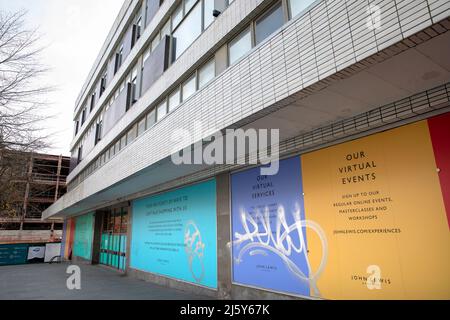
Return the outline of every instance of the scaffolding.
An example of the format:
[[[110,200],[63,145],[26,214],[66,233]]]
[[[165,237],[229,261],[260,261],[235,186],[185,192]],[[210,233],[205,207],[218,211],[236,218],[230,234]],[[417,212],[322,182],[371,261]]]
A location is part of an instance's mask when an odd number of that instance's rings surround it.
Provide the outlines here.
[[[17,199],[12,199],[16,214],[13,216],[0,216],[0,243],[23,242],[48,242],[57,241],[62,229],[62,220],[55,219],[48,221],[42,221],[42,212],[59,199],[67,191],[66,178],[69,173],[70,162],[70,158],[59,155],[33,154],[28,154],[25,158],[23,169],[11,183],[14,183],[19,195]]]

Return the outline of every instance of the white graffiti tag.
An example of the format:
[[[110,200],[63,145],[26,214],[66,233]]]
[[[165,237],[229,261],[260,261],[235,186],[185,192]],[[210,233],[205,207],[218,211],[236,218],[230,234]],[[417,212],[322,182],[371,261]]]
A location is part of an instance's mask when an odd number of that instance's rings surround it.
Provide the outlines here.
[[[276,228],[275,232],[272,231],[270,213],[267,206],[262,214],[258,209],[253,217],[243,209],[240,210],[240,220],[245,233],[241,234],[237,232],[234,234],[235,239],[232,243],[233,249],[237,249],[237,254],[235,258],[235,263],[240,264],[243,260],[243,256],[248,252],[251,257],[258,254],[267,256],[268,251],[278,255],[291,273],[302,282],[309,284],[315,296],[321,296],[317,286],[317,281],[325,267],[328,255],[328,247],[325,233],[321,227],[315,222],[308,220],[301,220],[300,207],[297,203],[293,212],[294,222],[292,225],[288,225],[284,207],[280,205],[277,210],[276,224]],[[318,235],[322,248],[322,256],[320,264],[315,273],[311,268],[308,257],[304,234],[304,228],[309,228]],[[292,260],[293,254],[303,255],[308,269],[308,277]],[[298,235],[299,243],[295,244],[292,236]]]
[[[204,277],[204,273],[205,273],[203,261],[204,255],[205,245],[202,240],[201,234],[194,221],[188,221],[185,227],[184,236],[184,240],[185,250],[188,257],[188,261],[190,270],[193,277],[197,283],[201,283]],[[195,273],[193,263],[196,258],[201,266],[201,271]]]

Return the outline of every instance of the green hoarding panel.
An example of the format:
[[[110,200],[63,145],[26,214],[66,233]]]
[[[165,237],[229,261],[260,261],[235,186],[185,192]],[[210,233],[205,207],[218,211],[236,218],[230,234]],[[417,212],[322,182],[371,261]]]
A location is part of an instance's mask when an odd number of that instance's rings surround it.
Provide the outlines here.
[[[75,233],[74,242],[73,255],[79,257],[83,258],[87,260],[91,260],[92,253],[92,249],[94,222],[94,213],[90,213],[76,218]]]

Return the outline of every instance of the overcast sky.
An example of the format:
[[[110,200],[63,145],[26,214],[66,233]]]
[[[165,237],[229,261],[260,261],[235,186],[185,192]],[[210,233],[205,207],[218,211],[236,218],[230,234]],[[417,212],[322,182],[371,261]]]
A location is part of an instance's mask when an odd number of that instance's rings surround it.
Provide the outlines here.
[[[42,63],[51,69],[47,76],[46,82],[56,87],[55,92],[49,93],[45,100],[52,102],[48,112],[56,114],[55,118],[48,121],[47,127],[53,132],[57,132],[52,141],[53,146],[49,153],[69,155],[69,147],[73,134],[73,123],[72,118],[75,101],[118,13],[124,0],[0,0],[0,11],[10,11],[27,10],[27,23],[30,28],[37,28],[42,36],[42,46],[47,47],[42,56]]]

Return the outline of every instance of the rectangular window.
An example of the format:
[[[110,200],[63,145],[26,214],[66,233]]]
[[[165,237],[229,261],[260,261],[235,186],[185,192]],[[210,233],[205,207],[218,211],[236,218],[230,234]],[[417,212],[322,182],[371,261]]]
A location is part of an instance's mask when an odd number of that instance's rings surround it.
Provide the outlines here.
[[[213,59],[204,65],[199,71],[199,89],[201,89],[215,77],[215,60]]]
[[[137,102],[137,71],[138,70],[134,69],[131,75],[131,79],[128,80],[131,82],[128,82],[127,87],[127,100],[126,111],[128,111],[131,107],[133,105]]]
[[[78,151],[77,164],[79,164],[82,160],[82,147],[81,145],[78,149]]]
[[[142,135],[145,132],[146,128],[146,118],[143,118],[140,122],[139,120],[138,127],[138,136]]]
[[[160,34],[158,33],[153,39],[151,43],[151,52],[153,52],[156,48],[158,45],[160,41]]]
[[[156,122],[156,112],[157,111],[153,110],[147,115],[146,122],[146,129],[148,129],[152,127]]]
[[[124,81],[122,81],[120,85],[119,89],[117,93],[117,96],[116,99],[120,93],[125,89],[126,84],[126,80]]]
[[[204,29],[208,28],[209,24],[210,26],[214,20],[213,12],[215,8],[214,0],[204,0]]]
[[[110,158],[112,158],[115,154],[115,146],[113,145],[109,150]]]
[[[107,73],[105,72],[101,79],[100,84],[100,89],[99,96],[101,97],[102,95],[106,89]]]
[[[115,154],[116,154],[121,150],[120,145],[120,144],[121,143],[119,139],[115,144]]]
[[[94,108],[95,106],[95,100],[96,92],[94,91],[91,96],[90,107],[90,111],[91,113]]]
[[[200,3],[198,3],[173,33],[174,60],[178,59],[181,55],[197,38],[201,34],[202,30],[202,9]]]
[[[171,29],[170,18],[166,23],[161,30],[161,39],[163,39],[165,35],[166,35],[170,36],[171,32]]]
[[[164,118],[167,114],[167,104],[165,99],[158,107],[157,110],[157,120],[158,122]]]
[[[260,43],[280,28],[281,28],[284,23],[284,16],[283,9],[281,1],[274,6],[266,13],[260,18],[256,21],[255,26],[255,34],[256,44]]]
[[[78,119],[75,123],[75,137],[78,133],[79,129],[79,123]]]
[[[183,17],[183,9],[182,5],[179,5],[179,6],[174,12],[172,15],[172,30],[173,30],[178,26],[181,21]]]
[[[127,144],[129,144],[136,138],[137,132],[137,128],[135,124],[128,132],[127,135]]]
[[[190,79],[183,84],[182,91],[182,98],[184,102],[196,92],[196,77],[194,74]]]
[[[119,50],[117,52],[115,56],[115,64],[114,73],[118,73],[117,72],[122,64],[123,52],[123,46],[121,46]]]
[[[132,32],[131,47],[132,49],[141,36],[141,28],[142,22],[140,16],[134,25],[133,23]]]
[[[186,0],[184,1],[185,5],[185,13],[186,15],[189,11],[194,5],[197,1],[198,0]]]
[[[177,108],[180,104],[180,90],[178,87],[169,97],[169,102],[168,100],[169,106],[169,112],[171,112]]]
[[[95,141],[95,145],[101,140],[102,136],[102,119],[99,119],[96,124]]]
[[[82,112],[81,125],[82,127],[86,119],[86,108],[84,108]]]
[[[295,0],[288,0],[289,6],[290,16],[291,20],[294,16],[295,17],[317,0],[301,0],[303,1]]]
[[[122,150],[126,147],[127,143],[127,136],[128,135],[124,134],[121,139],[120,148],[120,150]]]
[[[249,27],[248,29],[241,33],[240,35],[230,42],[229,47],[229,62],[231,66],[234,63],[242,57],[251,50],[252,47],[251,32]]]
[[[150,56],[151,52],[151,48],[149,48],[144,52],[143,59],[143,66],[147,60]]]

